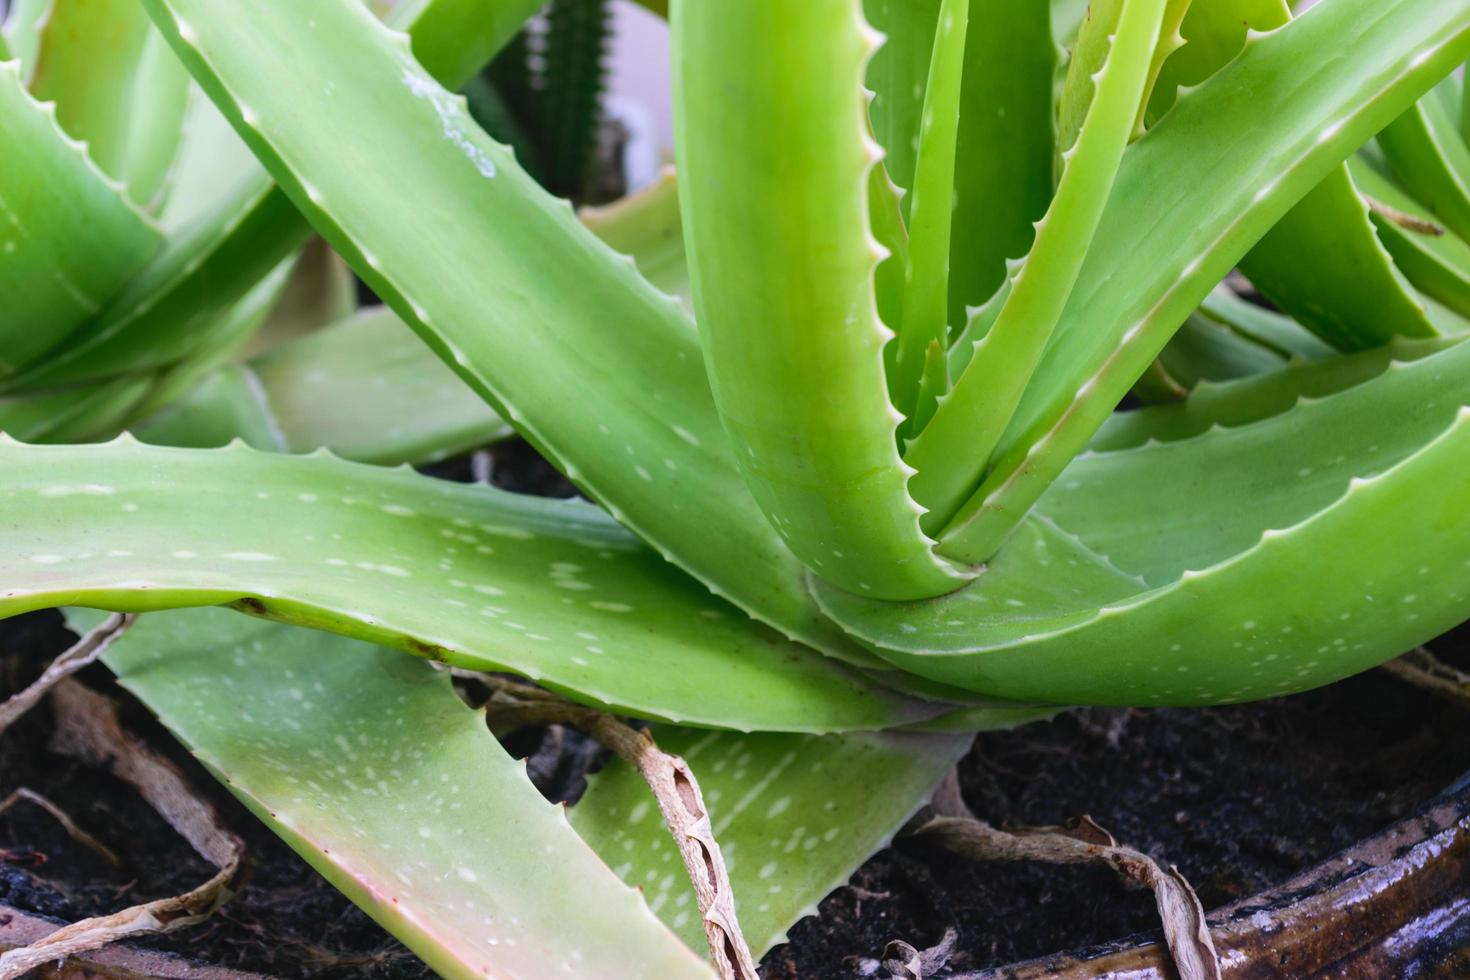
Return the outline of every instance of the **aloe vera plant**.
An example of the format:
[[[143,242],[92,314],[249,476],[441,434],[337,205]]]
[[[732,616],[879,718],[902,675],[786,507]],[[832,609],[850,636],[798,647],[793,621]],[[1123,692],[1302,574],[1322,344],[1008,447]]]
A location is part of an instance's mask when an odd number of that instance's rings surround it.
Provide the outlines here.
[[[17,3],[0,66],[0,285],[14,305],[0,325],[1,616],[61,605],[150,614],[105,655],[127,685],[305,857],[445,975],[701,976],[708,922],[627,766],[599,776],[568,824],[541,803],[441,675],[384,647],[466,669],[516,673],[580,703],[643,719],[698,772],[746,934],[758,955],[909,817],[977,731],[1080,705],[1207,705],[1300,691],[1382,663],[1470,617],[1470,158],[1460,66],[1470,55],[1470,8],[1457,0],[1325,0],[1294,18],[1283,0],[1126,0],[1001,4],[947,0],[674,0],[677,175],[613,207],[578,215],[539,186],[453,95],[536,9],[528,0],[400,0],[381,21],[359,0],[117,0],[83,23],[80,0]],[[589,500],[550,503],[367,464],[432,460],[513,432],[542,452]],[[314,229],[388,307],[358,311],[331,263],[296,258]],[[1245,301],[1222,280],[1237,267],[1279,312]],[[597,896],[590,917],[570,909],[573,889]],[[1130,390],[1162,404],[1117,412]]]

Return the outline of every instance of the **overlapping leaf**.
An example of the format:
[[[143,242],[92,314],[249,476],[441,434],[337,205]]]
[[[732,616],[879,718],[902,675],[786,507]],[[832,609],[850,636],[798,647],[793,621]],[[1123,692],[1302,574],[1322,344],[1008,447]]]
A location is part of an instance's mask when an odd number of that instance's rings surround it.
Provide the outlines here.
[[[748,619],[675,569],[590,504],[525,497],[337,460],[261,453],[242,446],[210,451],[155,448],[124,439],[102,447],[27,446],[0,440],[6,534],[0,542],[0,615],[65,604],[136,610],[230,603],[252,613],[372,640],[475,669],[512,670],[580,698],[645,717],[724,727],[817,732],[884,727],[928,718],[941,708],[903,698]]]
[[[239,799],[321,873],[444,977],[680,977],[710,977],[710,970],[653,917],[639,895],[622,884],[578,838],[560,810],[547,804],[486,729],[481,716],[460,703],[446,676],[402,654],[346,639],[249,619],[221,610],[189,610],[145,617],[107,653],[107,664]]]

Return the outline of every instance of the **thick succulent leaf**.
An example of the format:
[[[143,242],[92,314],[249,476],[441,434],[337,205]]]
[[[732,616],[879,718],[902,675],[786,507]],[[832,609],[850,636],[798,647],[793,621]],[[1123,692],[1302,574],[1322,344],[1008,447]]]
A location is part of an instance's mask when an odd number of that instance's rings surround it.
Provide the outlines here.
[[[888,400],[882,350],[891,333],[880,320],[874,297],[874,269],[885,256],[870,234],[869,178],[881,152],[868,135],[862,86],[864,65],[877,44],[856,0],[811,0],[795,6],[778,0],[701,0],[674,6],[675,104],[680,196],[698,320],[716,403],[750,490],[791,551],[809,567],[846,588],[885,598],[910,598],[946,592],[963,582],[960,572],[933,555],[906,487],[908,472],[899,459],[894,434],[901,418]]]
[[[924,526],[931,532],[939,531],[979,483],[990,457],[1043,354],[1046,342],[1064,309],[1085,259],[1133,128],[1166,5],[1165,0],[1125,0],[1107,53],[1106,65],[1097,72],[1096,88],[1075,142],[1058,141],[1066,148],[1058,191],[1037,229],[1035,244],[1020,267],[993,326],[975,344],[975,350],[949,396],[941,402],[932,420],[908,447],[904,460],[918,470],[911,485],[916,500],[928,510]],[[1084,40],[1091,32],[1100,19],[1084,24]]]
[[[1083,446],[1188,314],[1256,240],[1363,141],[1470,53],[1470,8],[1443,0],[1410,0],[1388,5],[1363,0],[1320,3],[1272,34],[1253,36],[1239,56],[1187,96],[1128,150],[1078,282],[1041,363],[1001,443],[992,471],[946,529],[941,550],[963,560],[990,557],[1047,486]],[[1337,56],[1346,47],[1357,53],[1351,58]]]
[[[1408,226],[1400,220],[1374,212],[1372,218],[1380,238],[1398,265],[1416,286],[1427,295],[1463,315],[1470,316],[1470,245],[1458,235],[1438,224],[1429,210],[1419,203],[1391,178],[1379,170],[1360,154],[1350,160],[1350,167],[1355,183],[1364,194],[1419,223],[1420,227]],[[1422,229],[1433,227],[1439,234],[1428,233]]]
[[[1461,343],[1448,350],[1410,361],[1391,361],[1377,377],[1332,396],[1299,400],[1297,406],[1260,422],[1210,432],[1207,438],[1177,440],[1114,452],[1091,452],[1080,456],[1039,506],[1057,523],[1074,531],[1094,550],[1107,555],[1114,564],[1157,585],[1176,579],[1187,570],[1210,567],[1254,546],[1265,529],[1293,527],[1334,503],[1351,478],[1382,474],[1443,432],[1470,397],[1470,345]],[[1169,502],[1188,499],[1194,506],[1161,522]],[[1104,483],[1119,490],[1100,491]]]
[[[51,0],[13,0],[8,5],[3,27],[0,31],[0,48],[6,49],[5,60],[13,57],[22,63],[22,78],[28,78],[39,41],[41,24]]]
[[[1313,687],[1385,661],[1470,616],[1470,407],[1470,347],[1464,343],[1382,371],[1378,376],[1322,400],[1300,399],[1294,408],[1239,427],[1078,458],[980,579],[959,593],[925,604],[876,604],[821,586],[819,596],[828,612],[903,668],[995,696],[1079,703],[1192,704],[1263,697]],[[1286,371],[1236,386],[1236,397],[1256,402],[1258,385],[1280,382]],[[1324,371],[1332,362],[1300,370]]]
[[[1124,0],[1089,0],[1085,17],[1081,20],[1070,54],[1057,108],[1057,144],[1060,151],[1068,150],[1077,139],[1096,95],[1098,74],[1105,65],[1118,28]]]
[[[349,317],[358,311],[357,285],[349,267],[321,239],[314,239],[300,254],[279,299],[260,328],[253,334],[238,355],[245,359],[295,340]]]
[[[743,933],[755,956],[786,939],[786,930],[800,918],[817,912],[816,904],[881,847],[928,798],[940,778],[965,754],[973,736],[883,733],[818,736],[719,733],[660,727],[653,731],[659,746],[686,759],[699,782],[730,876]],[[571,824],[627,884],[641,888],[655,913],[696,950],[704,944],[703,927],[691,885],[679,861],[678,853],[641,776],[625,763],[617,762],[590,778],[587,794],[571,811]]]
[[[245,366],[228,365],[211,374],[181,398],[129,429],[138,439],[149,444],[187,448],[218,448],[238,439],[253,448],[283,453],[287,446],[268,405],[258,378]]]
[[[237,797],[312,866],[444,977],[710,977],[709,970],[652,916],[640,896],[620,883],[578,838],[560,809],[547,804],[486,730],[482,717],[458,700],[446,675],[399,653],[342,638],[253,620],[220,610],[191,610],[143,617],[105,656],[123,685],[142,700]],[[71,619],[76,627],[88,623],[84,613]]]
[[[280,300],[296,264],[295,259],[288,259],[252,287],[240,301],[209,325],[207,341],[190,356],[161,371],[148,393],[125,420],[127,425],[149,418],[186,395],[213,372],[232,362],[248,341],[262,326]],[[99,439],[116,434],[123,426],[99,432],[94,435]]]
[[[1241,261],[1241,269],[1274,304],[1343,350],[1379,346],[1394,335],[1431,336],[1436,333],[1416,295],[1378,240],[1363,203],[1344,168],[1338,168],[1288,212]],[[1198,47],[1177,56],[1187,60],[1187,74],[1194,79],[1217,70],[1237,55],[1251,31],[1273,31],[1289,21],[1292,15],[1284,0],[1217,0],[1192,6],[1183,26],[1188,46]],[[1320,261],[1325,253],[1333,256],[1333,261]]]
[[[688,305],[690,301],[689,275],[681,224],[676,179],[672,168],[668,168],[648,187],[609,205],[581,209],[578,216],[588,228],[617,252],[631,256],[642,274],[652,285]]]
[[[938,709],[889,694],[846,668],[747,619],[675,569],[590,504],[531,498],[318,456],[283,456],[236,446],[219,451],[145,447],[128,439],[101,446],[69,447],[0,443],[6,519],[14,524],[0,545],[0,614],[9,615],[63,603],[133,611],[226,603],[255,614],[380,642],[473,669],[515,671],[579,698],[637,715],[704,726],[820,732],[881,727],[922,719]]]
[[[242,200],[244,196],[257,195],[262,171],[252,153],[202,90],[191,83],[189,101],[183,127],[182,145],[170,177],[167,198],[159,219],[172,237],[205,220],[228,199]]]
[[[255,356],[246,372],[221,383],[208,377],[188,399],[136,431],[145,441],[202,448],[222,446],[237,435],[255,447],[307,452],[324,447],[349,460],[387,464],[429,462],[506,437],[512,430],[386,307],[374,307]],[[652,187],[614,204],[581,212],[583,223],[615,249],[634,258],[645,275],[668,291],[687,293],[687,275],[672,171]],[[251,343],[299,333],[325,310],[341,306],[335,254],[324,248],[304,251],[302,260],[315,275],[303,284],[299,265],[280,300],[261,329],[250,333]],[[315,292],[292,299],[292,291],[314,288]]]
[[[1245,299],[1223,284],[1214,289],[1202,300],[1198,311],[1201,315],[1227,326],[1246,339],[1274,350],[1289,358],[1305,360],[1317,360],[1334,356],[1337,351],[1289,317]]]
[[[1214,427],[1234,428],[1287,412],[1303,399],[1322,399],[1379,376],[1395,362],[1407,362],[1446,350],[1460,340],[1438,338],[1415,340],[1397,340],[1381,348],[1309,363],[1295,362],[1276,372],[1220,383],[1202,380],[1182,403],[1114,414],[1097,432],[1088,448],[1100,452],[1131,448],[1151,441],[1164,442],[1196,436]]]
[[[84,441],[120,428],[133,410],[147,394],[154,380],[147,376],[132,376],[105,381],[84,389],[30,394],[0,398],[0,431],[16,439],[38,442],[46,441],[57,442]]]
[[[185,122],[191,99],[192,82],[185,68],[158,33],[149,29],[130,93],[131,118],[119,161],[119,176],[125,181],[134,200],[156,211],[161,207],[166,196],[167,186],[183,144]]]
[[[5,312],[0,324],[0,378],[19,369],[67,335],[75,325],[94,312],[149,259],[161,237],[159,230],[127,200],[122,187],[99,171],[82,146],[64,135],[56,123],[55,108],[38,103],[24,90],[18,61],[0,62],[0,145],[4,146],[4,165],[0,167],[0,295],[5,296]]]
[[[411,34],[413,55],[430,75],[456,88],[468,81],[545,5],[545,0],[405,0],[393,12],[388,22],[394,26],[408,28]]]
[[[1461,137],[1454,122],[1437,99],[1425,98],[1415,104],[1378,134],[1378,145],[1398,178],[1415,197],[1429,207],[1437,218],[1462,238],[1470,240],[1470,148]]]
[[[1270,301],[1339,349],[1353,350],[1382,345],[1395,335],[1416,337],[1433,336],[1438,333],[1408,280],[1394,263],[1369,218],[1369,210],[1344,166],[1336,169],[1276,224],[1240,262],[1240,269]]]
[[[1224,381],[1281,369],[1286,366],[1287,358],[1269,347],[1260,344],[1207,317],[1195,314],[1191,316],[1175,334],[1159,356],[1157,363],[1172,382],[1186,390],[1191,389],[1203,381]]]
[[[1035,223],[1045,212],[1053,191],[1054,125],[1051,82],[1057,59],[1046,3],[971,3],[972,26],[967,35],[955,168],[957,177],[950,256],[949,323],[958,327],[966,322],[968,308],[985,302],[1004,282],[1007,260],[1023,257],[1031,247]]]
[[[866,67],[864,83],[873,94],[869,112],[874,135],[884,149],[883,165],[890,179],[900,188],[912,189],[919,148],[921,117],[939,16],[940,0],[863,0],[863,10],[869,24],[883,35],[884,41],[873,54]]]
[[[141,63],[151,25],[145,11],[133,0],[52,0],[40,28],[39,44],[28,87],[39,100],[56,102],[58,122],[70,136],[87,144],[89,154],[102,170],[121,180],[134,107],[132,84]]]
[[[620,520],[723,595],[787,632],[838,654],[853,646],[816,611],[800,580],[800,569],[750,498],[739,477],[710,398],[695,332],[683,311],[576,221],[568,206],[547,196],[466,114],[462,101],[434,83],[410,56],[406,39],[387,30],[355,2],[332,0],[313,10],[317,30],[302,30],[297,4],[279,0],[242,6],[222,0],[147,0],[166,36],[295,202],[343,257],[496,410]],[[298,80],[288,92],[273,80],[290,75]]]
[[[219,113],[205,108],[190,115],[190,142],[198,141],[197,155],[186,145],[180,164],[180,187],[173,192],[163,218],[171,227],[167,245],[112,303],[42,364],[10,382],[11,389],[52,387],[166,365],[210,342],[227,312],[263,278],[302,246],[311,230],[288,196],[278,189],[255,162],[240,157],[238,139],[220,133]],[[464,71],[454,52],[483,51],[486,37],[503,37],[506,20],[490,13],[524,8],[522,0],[475,4],[488,15],[474,22],[476,30],[463,30],[465,0],[431,0],[394,12],[409,29],[430,28],[432,56],[440,68]],[[338,92],[335,81],[326,78],[313,94],[331,106]],[[451,75],[445,80],[457,86],[464,78]]]
[[[948,348],[949,262],[955,195],[956,149],[969,14],[969,0],[942,0],[919,134],[920,141],[912,192],[907,196],[909,241],[907,248],[902,318],[888,375],[889,391],[897,395],[897,406],[916,424],[921,384],[927,385],[933,376],[929,365],[936,363],[930,348]]]
[[[263,354],[250,363],[270,412],[289,452],[305,452],[324,447],[345,458],[371,463],[428,462],[506,437],[512,430],[470,389],[390,310],[379,306]]]
[[[163,367],[186,355],[211,338],[211,326],[221,324],[231,308],[263,278],[304,244],[309,232],[286,197],[273,189],[267,179],[256,177],[240,193],[213,200],[211,210],[186,229],[170,235],[157,255],[96,315],[37,365],[6,383],[11,390],[36,390],[82,383],[127,373]]]

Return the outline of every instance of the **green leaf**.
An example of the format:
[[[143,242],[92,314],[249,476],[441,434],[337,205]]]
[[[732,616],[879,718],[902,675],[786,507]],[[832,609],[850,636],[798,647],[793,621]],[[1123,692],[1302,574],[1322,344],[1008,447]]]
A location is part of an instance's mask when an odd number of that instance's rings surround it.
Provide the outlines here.
[[[870,733],[830,736],[719,733],[660,727],[652,732],[661,749],[684,757],[697,778],[728,870],[744,935],[756,957],[786,939],[786,930],[800,918],[817,913],[816,904],[886,844],[927,799],[940,778],[965,754],[973,736]],[[693,889],[679,862],[678,853],[640,774],[619,760],[590,778],[587,793],[571,811],[572,825],[625,882],[648,895],[651,909],[695,950],[703,947],[705,939]]]
[[[1378,240],[1363,203],[1345,168],[1336,169],[1286,214],[1241,261],[1241,270],[1275,305],[1342,350],[1379,346],[1395,335],[1432,336],[1438,333],[1412,289]],[[1178,56],[1187,61],[1190,78],[1214,72],[1234,58],[1245,44],[1249,31],[1273,31],[1292,19],[1285,0],[1220,0],[1192,6],[1183,26],[1189,42]],[[1320,261],[1323,254],[1333,254],[1334,261]]]
[[[1053,192],[1054,118],[1051,83],[1058,58],[1045,3],[971,3],[972,28],[968,31],[955,167],[957,177],[950,255],[949,322],[953,327],[965,324],[968,310],[992,296],[1006,278],[1006,261],[1026,255],[1034,238],[1034,225],[1044,214]]]
[[[30,91],[40,100],[56,102],[58,124],[75,139],[86,143],[89,154],[102,170],[117,179],[124,179],[123,162],[134,110],[144,103],[133,100],[133,83],[142,61],[151,23],[140,5],[132,0],[52,0],[40,27],[39,45],[29,83]]]
[[[900,188],[907,190],[913,187],[919,148],[921,118],[939,17],[940,0],[863,0],[863,11],[870,25],[883,35],[883,42],[871,55],[864,74],[864,83],[873,94],[869,114],[874,135],[884,150],[883,166],[891,180]]]
[[[1329,175],[1264,236],[1240,263],[1241,270],[1270,301],[1339,349],[1352,350],[1382,345],[1395,335],[1421,337],[1438,335],[1415,292],[1380,241],[1366,205],[1344,166]],[[1324,255],[1333,255],[1333,261],[1321,261]]]
[[[180,187],[174,189],[163,217],[171,230],[166,246],[109,306],[35,369],[9,382],[10,390],[35,390],[165,366],[207,345],[228,319],[228,311],[263,278],[304,245],[310,229],[290,199],[277,188],[255,162],[239,153],[239,140],[220,132],[219,113],[206,109],[190,114],[188,139],[180,161]],[[503,36],[514,11],[525,7],[523,0],[501,0],[492,6],[481,0],[430,0],[398,10],[394,16],[416,34],[424,30],[435,66],[448,72],[465,70],[455,52],[468,57]],[[313,95],[331,104],[339,93],[335,79],[321,79]],[[474,18],[475,10],[502,14]],[[464,80],[451,74],[446,80],[456,85]],[[366,17],[366,8],[356,4],[356,11]]]
[[[100,437],[119,430],[133,410],[147,394],[154,381],[149,376],[131,376],[105,381],[80,390],[74,389],[0,398],[0,431],[16,439],[38,442],[78,442]]]
[[[264,354],[250,363],[288,452],[306,452],[324,447],[345,458],[372,463],[428,462],[507,437],[512,430],[388,309],[378,306]]]
[[[149,29],[129,94],[130,123],[120,152],[119,173],[135,201],[157,212],[167,195],[167,185],[182,147],[192,85],[187,72],[158,33]]]
[[[1440,102],[1433,98],[1425,98],[1412,106],[1378,134],[1378,145],[1398,178],[1411,193],[1431,209],[1437,218],[1462,238],[1470,240],[1470,151]]]
[[[888,388],[898,394],[897,407],[912,419],[919,409],[921,380],[929,381],[930,345],[948,345],[949,259],[955,195],[956,149],[968,26],[969,0],[942,0],[919,133],[919,148],[912,191],[908,196],[909,232],[901,326],[893,342],[896,346]]]
[[[1470,355],[1470,346],[1461,343],[1409,362],[1394,363],[1374,377],[1323,399],[1300,398],[1291,410],[1273,412],[1259,403],[1285,384],[1292,372],[1278,372],[1220,389],[1216,418],[1245,418],[1245,424],[1172,441],[1085,455],[1075,460],[981,577],[961,592],[923,604],[877,604],[819,585],[823,608],[901,668],[994,696],[1066,703],[1199,704],[1267,697],[1313,687],[1373,666],[1421,643],[1470,616]],[[1320,377],[1334,362],[1293,369]],[[1179,416],[1177,408],[1148,409],[1162,420]]]
[[[880,597],[908,598],[945,592],[963,581],[959,571],[932,556],[893,437],[901,418],[888,400],[882,350],[890,334],[879,318],[874,296],[874,270],[885,255],[870,235],[869,178],[880,152],[867,133],[862,85],[863,67],[877,44],[856,0],[811,0],[796,6],[779,0],[699,0],[674,7],[675,107],[681,202],[699,326],[716,402],[750,490],[791,551],[812,569],[846,588]],[[756,56],[764,70],[749,70]]]
[[[49,7],[51,0],[13,0],[8,6],[8,12],[4,20],[3,30],[0,34],[0,45],[8,49],[5,60],[13,57],[21,63],[22,78],[28,80],[39,41],[41,23]]]
[[[238,438],[253,448],[284,453],[287,448],[257,379],[245,366],[228,365],[211,374],[185,395],[160,412],[128,428],[138,439],[149,444],[186,448],[218,448]]]
[[[237,447],[204,451],[146,447],[125,439],[100,447],[27,446],[0,441],[6,519],[15,525],[0,543],[0,616],[63,603],[133,611],[231,603],[243,611],[387,644],[472,669],[516,671],[586,701],[640,716],[698,725],[816,732],[884,727],[923,719],[941,709],[900,697],[751,621],[672,567],[590,504],[531,498],[318,456],[284,456]]]
[[[1191,315],[1159,355],[1158,362],[1171,380],[1185,389],[1193,388],[1202,381],[1223,381],[1281,369],[1286,366],[1286,358],[1278,352],[1244,337],[1222,324],[1202,315]]]
[[[192,355],[161,371],[147,395],[127,417],[128,424],[148,418],[183,397],[215,370],[233,361],[248,341],[261,327],[278,304],[296,264],[294,260],[288,259],[255,285],[241,300],[210,325],[207,339]],[[115,435],[121,427],[97,432],[96,438]]]
[[[297,259],[279,299],[258,331],[253,334],[239,355],[248,358],[298,339],[346,318],[358,312],[357,283],[347,265],[319,238],[309,243]]]
[[[413,55],[429,74],[456,88],[473,78],[545,4],[545,0],[405,0],[388,21],[393,26],[407,28],[411,33]]]
[[[162,236],[156,227],[128,201],[121,186],[100,172],[81,146],[64,135],[57,125],[54,108],[37,103],[23,88],[18,61],[0,62],[0,142],[5,148],[5,159],[0,171],[0,294],[5,297],[5,316],[0,322],[0,379],[24,366],[67,335],[75,325],[94,312],[149,259]]]
[[[1167,442],[1199,435],[1214,427],[1232,428],[1253,423],[1292,409],[1300,400],[1325,398],[1381,375],[1392,363],[1410,361],[1446,350],[1460,339],[1396,340],[1381,348],[1309,363],[1294,363],[1282,370],[1221,383],[1202,381],[1191,391],[1187,400],[1182,403],[1114,414],[1097,432],[1088,447],[1099,452],[1135,447],[1151,441]]]
[[[1084,267],[1039,368],[1001,442],[992,470],[942,535],[941,551],[959,559],[977,560],[992,555],[1042,492],[1083,446],[1189,313],[1265,231],[1361,143],[1470,52],[1470,9],[1433,0],[1409,0],[1389,5],[1360,0],[1338,0],[1318,5],[1272,34],[1254,37],[1236,59],[1182,99],[1127,152]],[[1337,57],[1346,46],[1358,53],[1352,58]]]
[[[1350,160],[1349,165],[1355,183],[1364,194],[1425,225],[1440,228],[1440,234],[1426,234],[1376,212],[1371,215],[1379,236],[1399,267],[1422,292],[1463,315],[1470,316],[1470,244],[1435,221],[1433,214],[1360,154]]]
[[[356,3],[332,0],[313,9],[317,30],[300,31],[299,8],[286,0],[268,0],[245,7],[222,0],[147,0],[165,35],[303,212],[374,290],[505,419],[624,524],[739,606],[825,651],[871,662],[818,614],[801,580],[801,570],[748,497],[712,405],[695,332],[684,313],[575,220],[568,207],[544,194],[466,115],[462,101],[436,86],[409,56],[405,39],[384,29]],[[272,80],[288,75],[298,80],[287,92]]]
[[[1285,357],[1304,360],[1318,360],[1333,356],[1338,352],[1290,318],[1240,297],[1229,287],[1222,284],[1214,289],[1201,302],[1198,313],[1228,327],[1244,338],[1276,351]]]
[[[195,610],[145,616],[107,651],[106,660],[124,686],[147,704],[233,794],[310,864],[442,976],[460,978],[494,976],[577,977],[591,976],[710,977],[709,970],[650,915],[641,897],[621,884],[577,837],[560,809],[547,804],[487,731],[481,715],[460,703],[446,675],[401,654],[345,639],[248,619],[220,610]]]
[[[932,534],[941,530],[979,483],[990,458],[1041,358],[1085,261],[1134,125],[1166,4],[1164,0],[1125,0],[1105,66],[1098,75],[1097,87],[1075,144],[1059,138],[1064,166],[1057,193],[1038,228],[1034,246],[1020,267],[994,324],[975,345],[974,354],[930,422],[910,444],[903,458],[918,471],[910,485],[916,501],[928,510],[923,526]]]
[[[638,270],[651,285],[689,305],[691,301],[688,268],[684,245],[676,179],[672,168],[666,168],[655,182],[643,189],[608,205],[582,208],[578,216],[590,230],[617,252],[630,256],[635,260]]]

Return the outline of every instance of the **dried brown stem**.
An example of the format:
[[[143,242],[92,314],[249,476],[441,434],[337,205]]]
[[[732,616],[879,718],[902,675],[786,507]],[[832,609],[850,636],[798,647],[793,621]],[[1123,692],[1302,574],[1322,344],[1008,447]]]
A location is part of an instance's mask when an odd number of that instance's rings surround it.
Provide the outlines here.
[[[26,787],[19,787],[0,803],[0,814],[4,813],[20,802],[29,802],[44,810],[55,819],[72,839],[97,853],[114,866],[120,866],[121,862],[114,852],[84,830],[63,810],[47,798]]]
[[[1088,817],[1083,817],[1075,827],[1039,827],[1004,831],[971,817],[937,816],[915,831],[955,852],[977,860],[1035,861],[1053,863],[1098,864],[1111,868],[1127,882],[1152,889],[1164,929],[1167,944],[1182,980],[1221,980],[1220,967],[1201,903],[1186,879],[1172,866],[1165,870],[1146,854],[1120,844]]]
[[[220,869],[216,875],[187,893],[134,906],[109,915],[86,919],[64,927],[28,945],[0,954],[0,980],[13,980],[40,966],[139,934],[171,932],[201,922],[230,897],[244,849],[240,840],[221,827],[212,808],[193,793],[178,770],[134,738],[120,725],[113,702],[71,680],[56,685],[52,694],[58,721],[52,749],[106,769],[133,787],[203,857]]]
[[[131,626],[136,617],[130,614],[113,614],[55,659],[35,682],[0,705],[0,733],[4,732],[11,724],[24,714],[50,690],[66,678],[94,662],[111,643]]]
[[[1407,230],[1437,238],[1445,234],[1444,228],[1434,222],[1411,215],[1368,195],[1362,195],[1370,210],[1387,220]]]
[[[665,822],[679,850],[695,890],[712,958],[723,980],[759,980],[754,961],[738,924],[731,883],[696,779],[684,759],[660,750],[651,736],[606,713],[567,702],[538,688],[498,678],[484,678],[498,693],[487,708],[492,728],[499,733],[533,725],[569,724],[602,743],[639,772],[652,791]]]
[[[1406,682],[1452,701],[1464,707],[1470,707],[1470,674],[1458,670],[1442,662],[1428,649],[1421,647],[1383,665],[1383,670]]]

